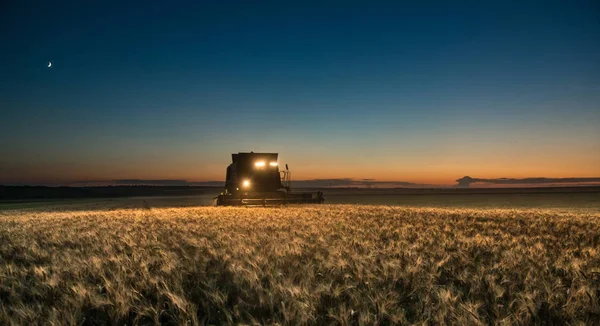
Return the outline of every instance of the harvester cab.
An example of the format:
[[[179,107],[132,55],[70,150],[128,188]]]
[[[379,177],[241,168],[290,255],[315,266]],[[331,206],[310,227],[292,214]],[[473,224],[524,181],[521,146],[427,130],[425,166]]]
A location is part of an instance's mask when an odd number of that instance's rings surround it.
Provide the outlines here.
[[[216,199],[217,206],[232,205],[270,205],[292,203],[324,203],[324,198],[322,192],[306,193],[295,193],[291,191],[291,173],[286,163],[285,170],[279,170],[278,153],[251,153],[242,153],[232,154],[232,163],[227,167],[225,187],[224,191]]]

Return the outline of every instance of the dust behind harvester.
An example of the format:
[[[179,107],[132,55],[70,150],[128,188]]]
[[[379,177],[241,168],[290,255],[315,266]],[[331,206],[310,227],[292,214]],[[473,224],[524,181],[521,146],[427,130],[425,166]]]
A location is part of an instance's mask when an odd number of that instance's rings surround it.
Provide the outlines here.
[[[295,193],[291,191],[291,174],[286,163],[285,170],[279,168],[277,153],[251,153],[242,153],[232,154],[232,163],[227,167],[225,189],[217,198],[217,206],[226,205],[268,205],[292,203],[324,203],[324,198],[322,192],[301,192]]]

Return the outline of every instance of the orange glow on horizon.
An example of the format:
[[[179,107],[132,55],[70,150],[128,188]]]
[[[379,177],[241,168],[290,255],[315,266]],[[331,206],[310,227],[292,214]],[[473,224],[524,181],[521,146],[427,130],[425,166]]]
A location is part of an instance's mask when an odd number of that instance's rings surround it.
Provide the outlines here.
[[[515,149],[511,152],[506,145],[495,150],[471,155],[462,152],[436,151],[422,151],[413,155],[401,154],[380,150],[383,154],[376,151],[369,155],[358,155],[352,152],[342,151],[329,153],[318,151],[314,151],[307,154],[299,152],[280,153],[279,160],[281,167],[288,163],[293,174],[293,180],[336,179],[372,179],[377,182],[409,182],[417,184],[446,185],[455,185],[457,179],[467,176],[484,179],[545,177],[551,178],[588,177],[600,177],[600,151],[584,148],[565,148],[558,154],[551,148],[541,149],[529,154],[521,149]],[[37,183],[68,184],[76,182],[102,182],[124,179],[159,180],[183,180],[191,182],[224,181],[226,168],[231,159],[229,151],[223,151],[223,154],[207,156],[192,154],[145,157],[128,157],[118,160],[87,160],[84,165],[75,159],[50,162],[40,162],[30,158],[23,158],[21,162],[1,165],[2,169],[11,173],[0,177],[0,183],[18,183],[33,184]],[[260,150],[266,152],[276,150]]]

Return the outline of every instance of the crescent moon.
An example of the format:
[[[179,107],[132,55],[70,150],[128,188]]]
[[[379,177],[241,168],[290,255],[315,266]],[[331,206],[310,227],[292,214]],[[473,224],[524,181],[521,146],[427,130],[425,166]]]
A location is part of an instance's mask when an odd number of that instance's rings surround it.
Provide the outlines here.
[[[49,69],[52,65],[52,63],[50,62],[48,62],[48,67]]]

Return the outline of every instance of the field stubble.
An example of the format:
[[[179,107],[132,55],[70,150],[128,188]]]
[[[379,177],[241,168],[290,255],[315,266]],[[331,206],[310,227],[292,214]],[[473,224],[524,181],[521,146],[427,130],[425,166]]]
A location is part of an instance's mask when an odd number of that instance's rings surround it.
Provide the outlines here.
[[[452,323],[459,324],[600,323],[600,213],[568,213],[549,210],[487,210],[345,205],[320,205],[282,208],[169,208],[65,211],[17,210],[0,211],[0,324],[167,323],[180,324],[373,324]]]

